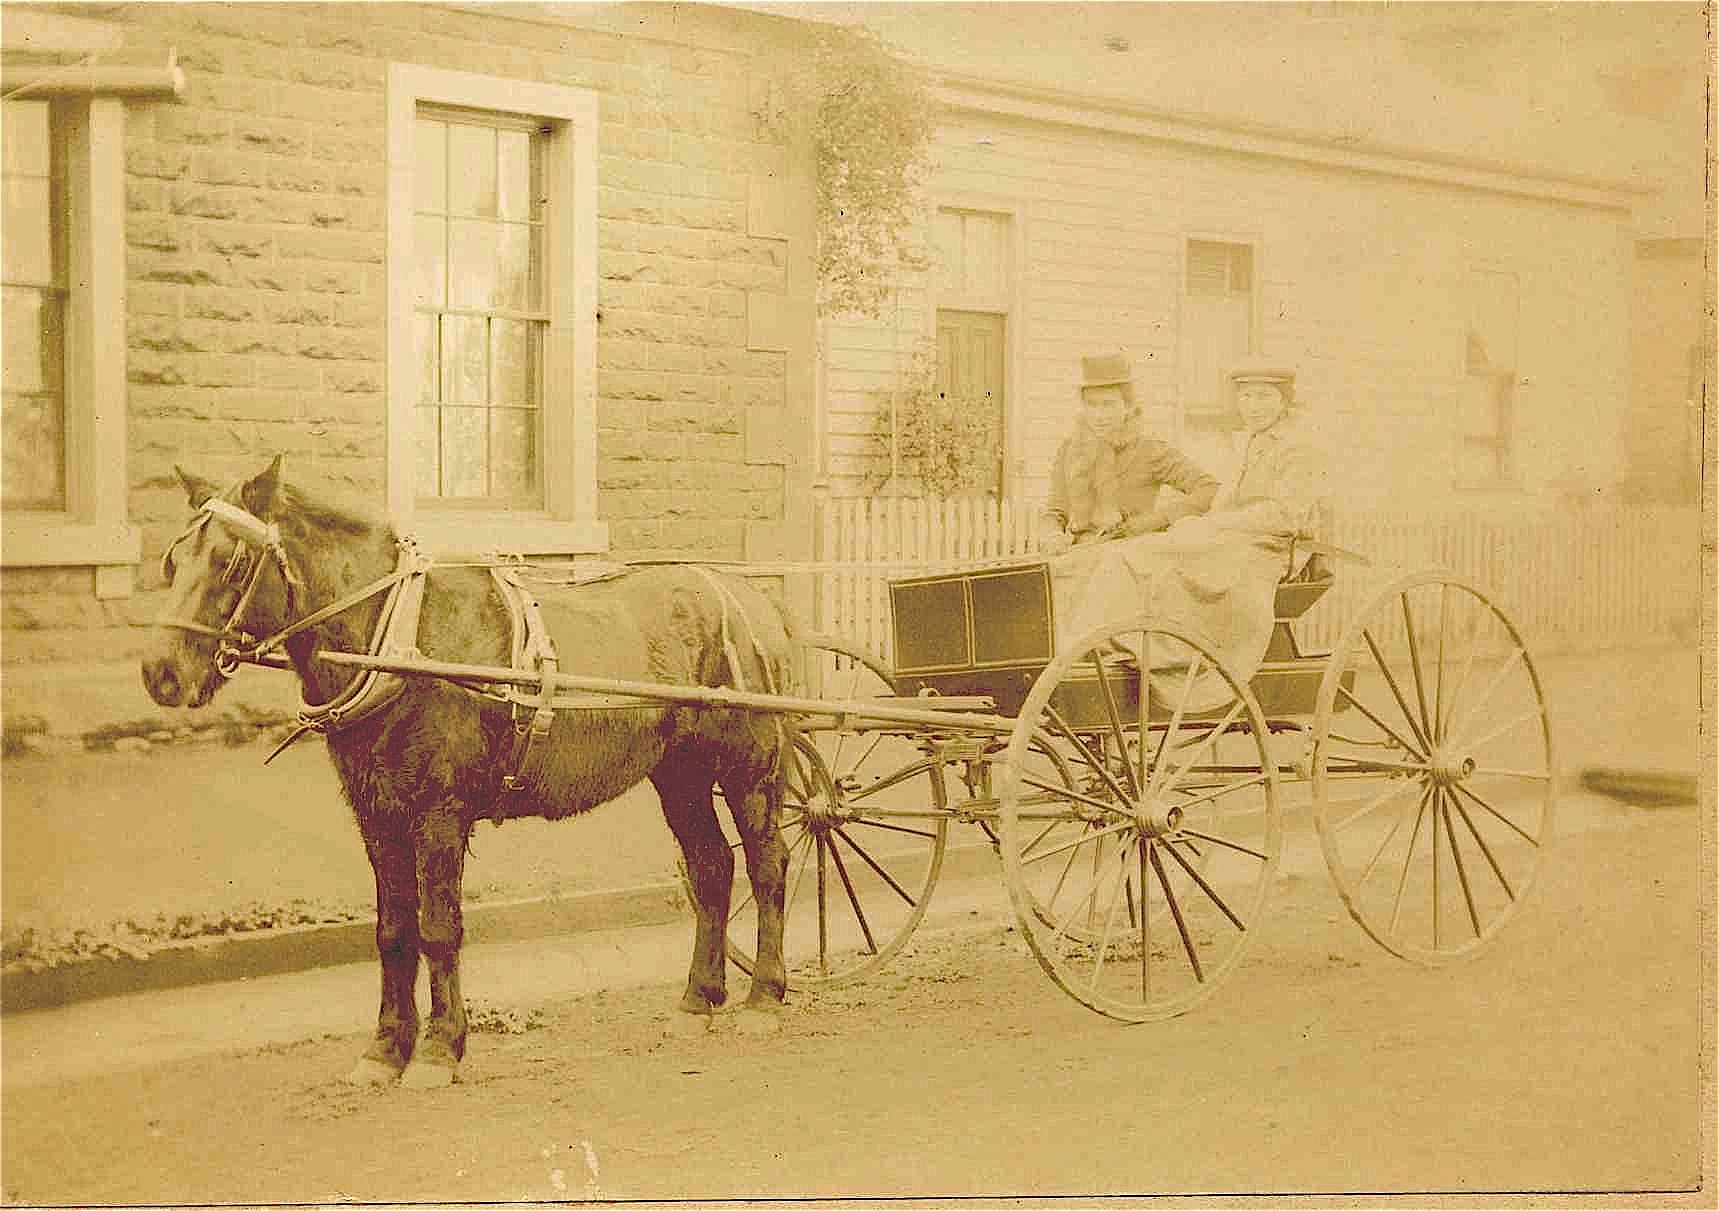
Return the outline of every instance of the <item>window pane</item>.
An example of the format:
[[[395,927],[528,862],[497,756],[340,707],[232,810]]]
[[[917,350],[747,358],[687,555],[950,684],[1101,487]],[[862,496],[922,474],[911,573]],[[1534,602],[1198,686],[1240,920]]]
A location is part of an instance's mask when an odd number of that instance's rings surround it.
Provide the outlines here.
[[[492,467],[493,482],[490,489],[498,496],[521,502],[536,499],[536,439],[537,413],[533,410],[513,408],[499,408],[491,411]]]
[[[508,225],[498,230],[497,280],[494,294],[487,305],[509,309],[532,310],[538,306],[537,265],[536,246],[539,233],[535,227],[523,225]]]
[[[46,177],[50,174],[52,164],[49,103],[44,100],[7,100],[3,105],[4,119],[2,146],[4,174]]]
[[[51,185],[47,178],[18,178],[7,176],[4,181],[3,244],[4,277],[7,282],[48,285],[54,282]]]
[[[420,305],[433,306],[446,305],[445,286],[447,276],[445,220],[421,217],[415,220],[412,253],[416,266],[416,300]]]
[[[417,315],[414,321],[414,340],[418,355],[417,361],[420,376],[419,387],[420,401],[428,403],[439,399],[441,376],[439,372],[439,351],[436,334],[439,327],[438,318],[432,315]]]
[[[500,277],[499,256],[499,229],[494,222],[455,220],[450,225],[449,253],[450,269],[450,306],[462,308],[488,308],[498,293]]]
[[[0,420],[0,443],[3,447],[4,496],[0,501],[6,508],[39,509],[64,509],[64,418],[62,397],[53,394],[15,395],[8,391],[4,393],[3,416]]]
[[[442,410],[442,494],[451,497],[481,497],[487,493],[487,449],[486,432],[488,411],[481,407],[447,407]]]
[[[539,326],[533,322],[496,320],[492,322],[493,340],[494,389],[493,402],[504,405],[535,407],[538,401],[536,365],[536,340]]]
[[[496,130],[456,122],[449,126],[448,158],[449,178],[449,214],[492,217],[497,213],[497,171]]]
[[[533,216],[534,187],[532,165],[532,137],[527,131],[498,131],[498,177],[499,189],[498,214],[503,219],[528,222]]]
[[[417,409],[416,456],[416,477],[417,493],[424,497],[434,497],[439,493],[440,455],[439,429],[440,409],[432,406],[422,406]]]
[[[7,287],[4,291],[3,331],[4,349],[3,375],[5,391],[22,393],[55,392],[61,390],[62,342],[62,308],[56,296],[29,288]]]
[[[442,397],[444,401],[480,405],[489,399],[486,341],[487,321],[481,317],[443,316],[442,321]]]
[[[416,122],[416,145],[413,171],[416,198],[415,207],[418,212],[445,213],[447,206],[447,124],[422,118]]]

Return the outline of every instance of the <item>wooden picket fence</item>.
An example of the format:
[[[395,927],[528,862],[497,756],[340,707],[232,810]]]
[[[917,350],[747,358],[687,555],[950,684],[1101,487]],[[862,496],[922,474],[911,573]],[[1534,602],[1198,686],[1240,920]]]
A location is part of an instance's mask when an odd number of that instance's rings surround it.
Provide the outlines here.
[[[1699,615],[1700,520],[1697,509],[1592,506],[1566,511],[1533,505],[1408,513],[1368,512],[1337,518],[1329,540],[1365,556],[1370,563],[1340,562],[1336,585],[1297,626],[1305,650],[1327,650],[1374,593],[1400,575],[1436,566],[1464,576],[1504,611],[1536,654],[1693,639]],[[905,498],[829,498],[816,503],[813,596],[817,627],[890,657],[888,581],[974,563],[1037,557],[1037,503],[1020,500],[938,500]]]

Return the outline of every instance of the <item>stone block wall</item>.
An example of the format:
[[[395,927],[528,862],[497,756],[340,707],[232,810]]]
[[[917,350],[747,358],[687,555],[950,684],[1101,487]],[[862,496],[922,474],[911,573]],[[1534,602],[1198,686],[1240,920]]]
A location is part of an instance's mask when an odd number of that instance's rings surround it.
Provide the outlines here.
[[[98,16],[123,27],[127,52],[176,55],[188,81],[180,100],[131,105],[125,145],[130,519],[144,534],[134,596],[98,601],[89,569],[6,568],[2,579],[6,663],[128,657],[157,606],[157,559],[185,518],[175,463],[214,479],[239,479],[284,452],[290,475],[378,515],[385,505],[387,399],[386,76],[394,61],[590,89],[598,93],[598,519],[607,522],[615,557],[693,554],[729,560],[794,553],[793,495],[809,448],[813,345],[810,157],[773,141],[751,112],[753,81],[792,52],[795,23],[713,6],[644,5],[486,8],[471,4],[104,4]],[[749,313],[777,316],[762,333]]]

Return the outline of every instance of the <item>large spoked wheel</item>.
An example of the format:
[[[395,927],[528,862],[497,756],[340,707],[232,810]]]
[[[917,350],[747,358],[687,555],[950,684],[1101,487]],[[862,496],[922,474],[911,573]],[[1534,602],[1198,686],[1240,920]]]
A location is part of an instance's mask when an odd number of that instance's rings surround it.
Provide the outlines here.
[[[1329,661],[1317,698],[1312,773],[1315,820],[1330,873],[1351,916],[1384,948],[1407,959],[1433,964],[1470,954],[1490,940],[1519,911],[1547,856],[1552,839],[1554,797],[1549,723],[1538,675],[1515,627],[1481,591],[1447,574],[1428,572],[1404,578],[1381,592],[1351,624]]]
[[[1249,690],[1205,644],[1145,620],[1096,630],[1061,652],[1038,678],[1017,720],[1000,778],[1001,854],[1013,906],[1031,951],[1056,984],[1078,1001],[1107,1016],[1136,1023],[1184,1014],[1212,994],[1236,965],[1261,922],[1281,843],[1276,776],[1260,711]],[[1031,774],[1030,746],[1042,734],[1063,746],[1075,786]]]
[[[781,834],[789,850],[785,950],[791,989],[834,987],[877,971],[902,947],[922,920],[941,869],[947,841],[948,815],[938,808],[940,769],[912,740],[898,732],[871,728],[859,717],[839,723],[810,719],[796,736],[785,789]],[[823,700],[859,702],[892,695],[892,677],[882,660],[840,640],[815,637],[804,642],[800,684]],[[728,933],[729,958],[750,973],[755,953],[756,907],[744,877],[743,855],[735,842],[737,880]]]

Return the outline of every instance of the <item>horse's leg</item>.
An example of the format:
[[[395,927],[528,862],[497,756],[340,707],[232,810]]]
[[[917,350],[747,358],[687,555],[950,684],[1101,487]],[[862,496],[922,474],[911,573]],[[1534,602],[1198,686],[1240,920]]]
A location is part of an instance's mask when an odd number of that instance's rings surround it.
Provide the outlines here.
[[[697,921],[687,987],[678,1008],[687,1013],[708,1015],[726,1000],[726,927],[732,892],[734,860],[714,810],[712,777],[709,764],[671,757],[650,776],[660,796],[664,816],[684,855]]]
[[[746,1008],[778,1008],[783,1001],[787,984],[783,950],[787,849],[779,831],[783,792],[780,776],[773,774],[756,780],[724,779],[723,789],[743,845],[747,867],[757,911],[756,959]]]
[[[461,895],[463,867],[470,822],[458,803],[444,802],[425,811],[416,823],[415,842],[420,946],[429,969],[430,1011],[423,1034],[402,1083],[413,1088],[441,1087],[454,1082],[466,1047],[467,1019],[459,979],[459,954],[463,938]]]
[[[358,821],[375,877],[377,914],[376,940],[381,970],[381,995],[377,1032],[348,1079],[361,1084],[385,1083],[397,1077],[412,1057],[419,1024],[414,992],[419,964],[418,885],[411,836],[404,821],[361,814]]]

